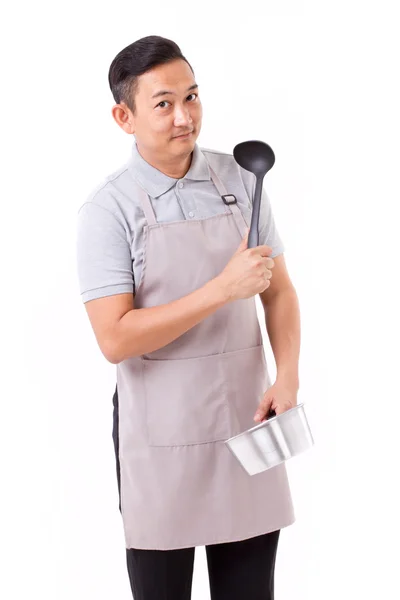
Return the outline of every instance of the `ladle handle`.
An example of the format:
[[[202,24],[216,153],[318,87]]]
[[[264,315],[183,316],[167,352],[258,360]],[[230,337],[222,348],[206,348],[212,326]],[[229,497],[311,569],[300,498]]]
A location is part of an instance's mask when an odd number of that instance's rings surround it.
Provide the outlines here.
[[[259,217],[261,201],[262,187],[263,181],[263,177],[256,177],[256,183],[254,195],[251,222],[250,230],[248,238],[248,248],[253,248],[259,245],[259,232],[258,228],[259,224]]]

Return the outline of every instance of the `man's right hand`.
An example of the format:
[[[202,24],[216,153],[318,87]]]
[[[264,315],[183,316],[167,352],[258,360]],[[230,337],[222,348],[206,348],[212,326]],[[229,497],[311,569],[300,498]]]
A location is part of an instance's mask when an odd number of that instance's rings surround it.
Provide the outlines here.
[[[273,259],[268,256],[272,253],[272,248],[268,246],[263,245],[248,249],[248,230],[236,251],[222,272],[217,278],[227,294],[228,301],[240,299],[246,299],[261,293],[269,287],[274,263]]]

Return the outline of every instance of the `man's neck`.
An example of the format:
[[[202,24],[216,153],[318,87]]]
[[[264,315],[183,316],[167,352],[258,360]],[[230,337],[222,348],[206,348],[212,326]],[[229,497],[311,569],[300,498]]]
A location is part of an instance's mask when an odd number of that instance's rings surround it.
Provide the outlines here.
[[[192,151],[187,157],[179,157],[172,161],[165,161],[156,156],[147,154],[146,151],[138,147],[139,153],[146,162],[166,175],[170,177],[178,179],[183,178],[188,171],[190,167],[192,159]]]

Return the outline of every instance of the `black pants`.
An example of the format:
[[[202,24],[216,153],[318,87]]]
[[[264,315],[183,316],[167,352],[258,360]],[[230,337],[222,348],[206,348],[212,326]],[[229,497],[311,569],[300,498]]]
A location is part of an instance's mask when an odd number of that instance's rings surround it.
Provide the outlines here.
[[[211,600],[274,600],[274,577],[275,563],[280,530],[241,541],[210,545],[206,546],[206,552],[210,586]],[[126,548],[126,556],[129,578],[134,600],[190,600],[195,552],[195,547],[175,550],[151,550]],[[117,476],[119,495],[119,508],[121,512],[120,475],[118,452],[118,394],[116,388],[113,398],[113,437],[116,456]]]

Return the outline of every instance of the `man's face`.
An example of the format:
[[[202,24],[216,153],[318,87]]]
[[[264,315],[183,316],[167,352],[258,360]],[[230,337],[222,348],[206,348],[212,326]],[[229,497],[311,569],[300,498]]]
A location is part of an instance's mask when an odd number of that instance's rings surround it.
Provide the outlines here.
[[[178,59],[166,64],[158,66],[138,77],[138,87],[135,97],[135,112],[133,119],[134,132],[138,146],[155,155],[168,155],[172,158],[182,156],[187,156],[192,152],[201,128],[202,107],[193,74],[189,66],[184,60]],[[187,137],[176,137],[188,133]]]

